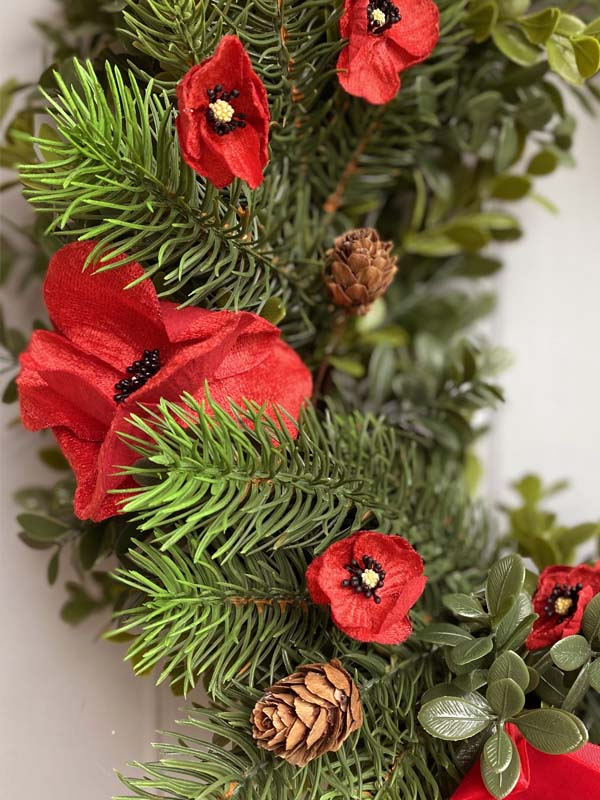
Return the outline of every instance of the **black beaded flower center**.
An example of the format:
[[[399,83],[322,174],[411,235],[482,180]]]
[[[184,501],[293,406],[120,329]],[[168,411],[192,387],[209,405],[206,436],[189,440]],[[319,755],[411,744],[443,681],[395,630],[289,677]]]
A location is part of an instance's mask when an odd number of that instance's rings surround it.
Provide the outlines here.
[[[207,94],[209,99],[209,105],[206,111],[206,117],[213,130],[220,136],[222,136],[232,132],[238,128],[246,127],[245,114],[236,112],[234,107],[230,101],[238,97],[240,93],[236,88],[228,92],[223,90],[223,86],[219,84],[212,89],[207,90]]]
[[[367,598],[372,598],[377,605],[381,602],[381,597],[376,594],[376,590],[382,588],[384,584],[385,572],[382,568],[381,564],[368,555],[363,555],[362,558],[363,565],[361,566],[358,561],[354,559],[348,564],[343,567],[350,572],[352,577],[342,581],[342,586],[346,588],[350,588],[356,593],[361,593]]]
[[[401,21],[401,15],[397,6],[389,0],[371,0],[367,7],[367,26],[370,33],[377,35],[381,35],[394,25]]]
[[[159,349],[145,350],[141,359],[133,362],[133,364],[126,368],[126,372],[132,375],[130,378],[124,378],[117,382],[114,387],[117,392],[114,396],[115,402],[121,403],[125,400],[133,393],[145,385],[148,380],[159,371],[161,367]]]
[[[581,583],[574,585],[562,584],[556,583],[552,592],[546,599],[546,603],[544,608],[547,618],[556,615],[561,618],[569,617],[573,615],[577,608],[579,593],[584,587]]]

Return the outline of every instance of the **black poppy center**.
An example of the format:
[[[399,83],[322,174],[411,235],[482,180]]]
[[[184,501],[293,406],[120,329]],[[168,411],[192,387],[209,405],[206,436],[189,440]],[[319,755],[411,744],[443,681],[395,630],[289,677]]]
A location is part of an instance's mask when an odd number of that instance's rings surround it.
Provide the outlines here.
[[[381,597],[376,594],[376,590],[382,588],[384,584],[385,572],[382,568],[381,564],[368,555],[362,555],[362,566],[358,561],[354,559],[348,564],[343,567],[350,572],[351,578],[342,580],[342,586],[351,589],[356,593],[362,594],[367,598],[372,598],[377,605],[381,602]]]
[[[367,7],[367,23],[368,31],[375,35],[381,35],[388,30],[394,25],[400,22],[402,17],[397,6],[389,0],[371,0]]]
[[[228,92],[224,90],[222,85],[218,84],[214,88],[207,90],[209,104],[206,113],[206,117],[213,130],[220,136],[222,136],[232,132],[238,128],[246,127],[245,114],[237,112],[231,101],[238,97],[240,93],[236,88]]]
[[[133,393],[145,385],[148,380],[159,371],[161,367],[159,349],[145,350],[141,358],[126,368],[126,372],[132,376],[124,378],[117,382],[114,387],[117,392],[114,396],[115,402],[120,403],[124,401]]]
[[[584,586],[580,583],[574,585],[562,584],[556,583],[551,594],[547,596],[544,608],[547,617],[557,616],[560,620],[571,616],[576,612],[579,597],[579,593]]]

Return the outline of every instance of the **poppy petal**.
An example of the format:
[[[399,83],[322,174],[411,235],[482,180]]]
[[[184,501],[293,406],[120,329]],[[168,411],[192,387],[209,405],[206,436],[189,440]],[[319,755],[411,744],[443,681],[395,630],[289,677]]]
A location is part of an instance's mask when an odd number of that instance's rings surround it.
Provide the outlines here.
[[[44,285],[44,296],[51,320],[57,331],[85,351],[121,372],[147,349],[160,348],[165,340],[158,298],[152,283],[148,278],[130,289],[124,288],[144,274],[142,267],[136,262],[95,273],[93,264],[84,270],[84,265],[96,243],[75,242],[62,247],[51,259]],[[125,256],[121,256],[102,263],[103,268],[106,264],[118,264]]]
[[[393,0],[398,8],[402,18],[399,23],[391,27],[387,33],[387,37],[417,60],[420,61],[428,57],[434,49],[439,39],[439,8],[433,0]],[[409,63],[415,63],[414,59]]]

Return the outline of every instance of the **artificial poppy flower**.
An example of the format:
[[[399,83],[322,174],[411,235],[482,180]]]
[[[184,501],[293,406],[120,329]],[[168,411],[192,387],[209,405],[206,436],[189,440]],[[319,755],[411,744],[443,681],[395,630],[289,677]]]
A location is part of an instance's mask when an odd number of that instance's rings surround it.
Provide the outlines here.
[[[268,136],[270,115],[266,91],[241,42],[236,36],[229,35],[221,39],[214,55],[189,70],[177,87],[178,109],[177,127],[180,146],[184,159],[191,168],[221,189],[238,177],[247,182],[253,190],[263,182],[263,171],[268,161]]]
[[[406,640],[413,629],[407,613],[422,594],[426,583],[422,559],[409,543],[401,537],[368,531],[360,531],[331,545],[326,551],[311,562],[306,573],[307,587],[314,603],[329,605],[333,622],[350,637],[361,641],[395,645]]]
[[[431,54],[439,39],[439,9],[433,0],[351,0],[345,0],[344,13],[340,20],[340,36],[348,39],[348,43],[340,53],[337,64],[339,81],[344,89],[350,94],[361,97],[373,104],[387,103],[394,98],[400,87],[400,73],[409,67],[424,60]]]
[[[539,615],[525,644],[530,651],[550,646],[561,639],[579,632],[585,607],[594,596],[600,592],[600,560],[595,566],[581,565],[576,567],[560,566],[552,566],[544,569],[539,577],[536,591],[533,600],[534,611]]]
[[[45,302],[55,331],[36,330],[21,360],[22,368],[17,380],[23,424],[32,431],[51,427],[78,480],[74,508],[78,517],[99,521],[118,512],[118,497],[108,491],[134,486],[132,479],[116,474],[120,467],[133,464],[138,457],[121,439],[118,432],[128,432],[127,417],[141,405],[152,408],[162,398],[177,402],[184,391],[201,401],[207,381],[212,398],[224,408],[245,398],[265,405],[268,414],[275,403],[296,418],[311,389],[311,374],[293,350],[281,341],[278,329],[260,317],[248,312],[210,311],[193,307],[178,309],[174,302],[160,302],[151,280],[145,279],[131,288],[125,287],[144,276],[142,266],[134,262],[95,274],[82,269],[95,244],[75,243],[62,247],[52,258],[44,284]],[[294,435],[298,432],[290,421],[289,429]],[[117,264],[122,257],[104,263]]]
[[[559,755],[550,755],[537,750],[525,740],[515,725],[507,724],[505,729],[517,748],[520,757],[521,767],[519,778],[509,797],[521,800],[548,800],[555,797],[565,800],[600,797],[600,747],[588,743],[575,752]],[[489,793],[482,779],[479,760],[476,761],[450,800],[494,800],[493,795]]]

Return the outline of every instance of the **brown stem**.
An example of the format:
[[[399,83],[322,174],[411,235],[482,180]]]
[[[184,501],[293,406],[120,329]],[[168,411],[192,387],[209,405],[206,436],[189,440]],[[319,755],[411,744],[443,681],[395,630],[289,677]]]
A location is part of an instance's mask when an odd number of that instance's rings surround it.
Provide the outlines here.
[[[379,126],[379,122],[377,119],[372,121],[363,136],[359,141],[353,153],[352,157],[346,166],[341,176],[335,189],[325,201],[323,208],[326,213],[333,214],[337,211],[342,204],[348,182],[353,174],[358,170],[358,166],[360,159],[368,144],[372,135]]]
[[[348,320],[348,316],[344,313],[339,313],[337,318],[329,340],[325,348],[324,353],[315,378],[312,399],[313,405],[316,403],[321,393],[322,387],[330,365],[329,362],[330,357],[334,352],[345,332]]]

